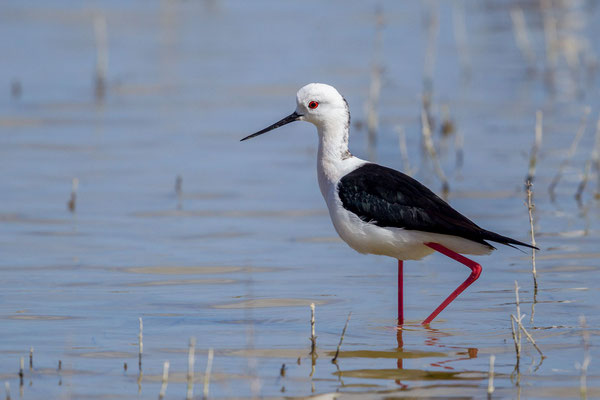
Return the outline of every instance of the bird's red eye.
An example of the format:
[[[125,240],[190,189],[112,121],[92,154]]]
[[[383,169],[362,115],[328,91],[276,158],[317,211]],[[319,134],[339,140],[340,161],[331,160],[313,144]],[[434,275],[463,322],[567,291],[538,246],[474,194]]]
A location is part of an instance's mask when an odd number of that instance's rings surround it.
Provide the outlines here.
[[[311,101],[308,105],[309,108],[312,109],[316,109],[318,107],[319,103],[315,101]]]

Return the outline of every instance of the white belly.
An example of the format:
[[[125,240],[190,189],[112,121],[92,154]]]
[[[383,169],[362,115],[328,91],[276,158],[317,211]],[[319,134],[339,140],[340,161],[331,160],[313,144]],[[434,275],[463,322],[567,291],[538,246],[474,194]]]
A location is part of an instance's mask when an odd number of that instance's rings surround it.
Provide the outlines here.
[[[333,184],[327,192],[325,198],[333,224],[339,236],[352,248],[360,253],[364,253],[390,256],[400,260],[419,260],[435,251],[424,244],[431,242],[438,243],[458,253],[480,255],[490,253],[492,249],[485,245],[455,236],[398,228],[380,227],[374,224],[362,221],[358,216],[344,208]]]

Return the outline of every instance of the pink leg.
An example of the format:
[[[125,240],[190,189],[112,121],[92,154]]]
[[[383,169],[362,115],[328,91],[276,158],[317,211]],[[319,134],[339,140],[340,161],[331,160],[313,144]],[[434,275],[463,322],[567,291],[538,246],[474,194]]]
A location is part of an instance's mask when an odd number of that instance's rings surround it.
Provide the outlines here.
[[[437,243],[425,243],[425,245],[467,266],[472,271],[469,277],[437,307],[433,313],[422,322],[423,325],[427,325],[459,295],[476,280],[479,278],[482,270],[481,266],[477,263]]]
[[[398,259],[398,325],[403,325],[404,321],[403,308],[403,261]]]

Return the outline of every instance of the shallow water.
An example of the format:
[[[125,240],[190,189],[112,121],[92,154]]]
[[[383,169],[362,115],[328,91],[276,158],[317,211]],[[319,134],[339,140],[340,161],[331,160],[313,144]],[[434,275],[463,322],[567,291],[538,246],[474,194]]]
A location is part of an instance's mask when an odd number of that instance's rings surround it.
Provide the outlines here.
[[[593,170],[580,205],[573,199],[594,144],[594,129],[600,108],[598,77],[589,59],[597,58],[600,9],[591,1],[554,1],[550,12],[556,16],[560,37],[586,49],[572,69],[561,52],[552,81],[548,81],[543,24],[538,2],[500,1],[363,3],[350,7],[344,2],[308,3],[167,0],[159,2],[3,2],[0,6],[0,85],[6,94],[0,98],[0,274],[0,379],[9,382],[13,398],[155,398],[159,394],[163,361],[171,361],[167,398],[184,398],[186,389],[188,339],[196,337],[195,396],[201,397],[207,349],[215,350],[210,392],[213,397],[299,397],[346,398],[452,397],[483,398],[486,394],[490,354],[496,355],[495,398],[578,398],[581,375],[575,364],[585,359],[579,317],[585,314],[593,345],[600,334],[598,272],[600,268],[597,171]],[[480,225],[528,242],[529,226],[523,184],[534,134],[536,109],[544,111],[544,137],[537,166],[534,190],[539,290],[534,300],[530,254],[503,247],[489,257],[476,257],[485,269],[480,279],[427,328],[418,325],[467,274],[466,268],[440,255],[405,264],[407,323],[402,331],[395,329],[395,260],[357,254],[336,237],[315,180],[315,128],[299,123],[242,144],[238,140],[292,112],[295,91],[308,81],[330,82],[345,95],[353,112],[352,153],[398,169],[403,168],[396,127],[404,126],[410,164],[417,178],[438,192],[442,186],[421,148],[420,109],[428,31],[424,23],[437,12],[439,17],[433,84],[434,137],[450,187],[449,202]],[[93,24],[95,12],[106,19],[109,46],[108,87],[105,99],[94,98],[93,72],[96,55]],[[377,147],[369,150],[364,125],[373,62],[383,67]],[[519,280],[523,321],[546,356],[543,361],[525,338],[518,375],[509,317],[515,311],[514,280]],[[516,5],[523,9],[536,58],[536,72],[531,75],[515,42],[509,10]],[[592,108],[586,130],[551,199],[548,188],[572,142],[587,104]],[[592,345],[588,381],[588,398],[600,397],[598,351]],[[457,132],[445,139],[438,134],[443,104],[448,105]],[[316,303],[317,358],[310,357],[310,304]],[[467,52],[459,51],[453,25],[464,11]],[[376,55],[376,8],[384,10],[381,54]],[[145,323],[142,374],[138,369],[138,317]],[[73,177],[79,179],[75,213],[68,212],[67,203]],[[352,315],[336,365],[331,362],[349,311]],[[456,167],[456,134],[464,138],[464,165]],[[19,358],[25,357],[24,385],[19,388]],[[28,366],[29,348],[34,347],[33,368]],[[181,194],[175,192],[176,176],[181,176]],[[22,93],[10,95],[16,81]]]

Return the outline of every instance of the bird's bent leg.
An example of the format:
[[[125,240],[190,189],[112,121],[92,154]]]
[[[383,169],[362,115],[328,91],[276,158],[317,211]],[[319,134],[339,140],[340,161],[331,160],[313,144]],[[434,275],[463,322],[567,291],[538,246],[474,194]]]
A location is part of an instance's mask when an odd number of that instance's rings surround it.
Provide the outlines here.
[[[467,266],[472,271],[469,277],[456,289],[435,309],[433,313],[422,322],[423,325],[427,325],[459,295],[475,281],[479,278],[482,270],[481,266],[477,263],[437,243],[425,243],[425,245]]]
[[[403,308],[403,261],[398,259],[398,324],[399,326],[403,325],[404,321]]]

